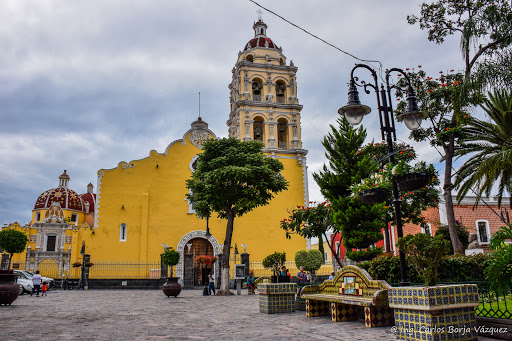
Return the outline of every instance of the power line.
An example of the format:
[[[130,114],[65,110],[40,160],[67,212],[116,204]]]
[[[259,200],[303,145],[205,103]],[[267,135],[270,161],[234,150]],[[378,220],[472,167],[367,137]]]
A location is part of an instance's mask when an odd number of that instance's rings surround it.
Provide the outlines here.
[[[299,26],[291,22],[285,18],[269,9],[261,5],[253,0],[248,0],[268,12],[276,16],[291,25],[301,30],[307,34],[321,41],[326,44],[347,55],[351,57],[368,65],[370,63],[379,63],[379,71],[382,72],[383,67],[381,62],[377,60],[368,60],[362,59],[330,43],[314,34]]]

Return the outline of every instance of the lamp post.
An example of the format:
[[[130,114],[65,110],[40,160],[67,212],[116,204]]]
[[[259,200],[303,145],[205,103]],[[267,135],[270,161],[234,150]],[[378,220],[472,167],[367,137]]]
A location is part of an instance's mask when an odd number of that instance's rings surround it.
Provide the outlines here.
[[[405,72],[398,68],[393,68],[385,71],[385,88],[383,83],[379,85],[377,75],[374,69],[364,64],[356,64],[351,73],[348,96],[348,103],[339,109],[338,113],[344,116],[351,125],[356,125],[360,124],[364,116],[371,112],[370,107],[361,104],[356,86],[362,87],[367,94],[371,94],[369,88],[373,88],[376,95],[379,114],[379,118],[382,140],[386,140],[388,156],[391,163],[395,164],[393,141],[396,141],[396,135],[391,98],[391,89],[398,88],[395,84],[390,85],[389,79],[392,71],[403,75],[407,81],[408,85],[407,94],[407,108],[405,113],[397,116],[397,119],[402,120],[409,129],[414,130],[419,129],[422,119],[428,115],[418,110],[417,102],[411,81]],[[402,221],[400,205],[401,202],[398,187],[396,181],[392,179],[393,204],[395,211],[396,223],[398,238],[403,237]],[[373,78],[373,84],[362,81],[358,83],[359,79],[353,75],[357,68],[363,68],[369,70]],[[399,253],[400,260],[401,286],[408,285],[406,264],[405,259],[405,255],[401,249]]]

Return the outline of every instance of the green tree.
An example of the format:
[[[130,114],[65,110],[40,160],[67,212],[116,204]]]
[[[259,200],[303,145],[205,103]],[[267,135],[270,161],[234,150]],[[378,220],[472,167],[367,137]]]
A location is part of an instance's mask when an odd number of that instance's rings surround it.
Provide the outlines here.
[[[458,220],[456,220],[456,225],[458,237],[462,244],[462,246],[464,250],[468,247],[469,243],[469,233],[465,226]],[[437,235],[441,236],[446,240],[450,241],[450,237],[449,230],[447,225],[440,225],[436,230],[435,236],[436,235],[437,237]],[[454,246],[450,245],[450,253],[454,253],[453,247]]]
[[[265,268],[269,268],[273,270],[273,272],[274,276],[278,276],[280,271],[280,270],[284,265],[286,261],[286,253],[284,252],[280,253],[278,252],[274,252],[273,254],[269,255],[263,259],[262,264]]]
[[[381,248],[371,248],[371,246],[383,238],[381,230],[384,226],[385,211],[383,208],[386,204],[376,205],[364,205],[359,198],[352,196],[351,186],[368,177],[378,169],[378,165],[374,164],[367,149],[362,148],[367,132],[361,127],[355,129],[342,117],[337,119],[338,128],[331,125],[331,132],[324,138],[323,145],[326,150],[326,156],[329,163],[319,172],[312,175],[319,186],[323,195],[330,201],[332,210],[332,219],[335,224],[334,229],[341,232],[343,243],[347,251],[346,255],[350,259],[357,261],[370,259],[383,252]]]
[[[484,56],[491,58],[499,51],[512,43],[512,26],[510,1],[504,0],[489,1],[475,0],[439,0],[432,2],[424,2],[421,6],[420,16],[410,15],[406,18],[411,25],[418,24],[421,29],[428,31],[428,39],[438,44],[443,43],[446,37],[452,35],[459,35],[464,64],[462,73],[456,75],[452,77],[439,78],[436,88],[443,91],[434,91],[426,95],[419,93],[417,81],[415,86],[420,104],[421,109],[428,112],[432,127],[425,129],[420,129],[411,133],[411,137],[417,141],[431,140],[431,144],[442,147],[445,166],[443,190],[450,236],[455,253],[462,253],[462,245],[457,235],[452,195],[452,178],[453,160],[458,138],[457,134],[464,123],[463,117],[468,115],[466,108],[479,103],[479,91],[485,83],[475,83],[476,79],[491,79],[482,77],[472,77],[474,68]],[[395,113],[399,114],[405,110],[405,94],[401,101],[402,108]],[[434,81],[431,77],[429,81],[431,87]],[[410,75],[410,79],[417,79],[414,75]],[[435,107],[430,107],[430,103],[436,103]],[[426,76],[418,75],[425,81]]]
[[[340,267],[343,267],[337,253],[334,249],[331,240],[327,235],[327,233],[334,230],[334,224],[331,218],[332,209],[330,208],[330,204],[326,201],[315,206],[297,206],[297,208],[292,210],[289,217],[280,222],[280,227],[286,231],[287,238],[291,238],[291,234],[295,233],[303,237],[308,238],[318,237],[319,241],[319,250],[323,255],[324,253],[323,241],[325,241],[330,249]],[[309,202],[310,205],[314,204],[314,202]],[[340,232],[336,231],[335,234]]]
[[[470,120],[464,129],[465,137],[461,146],[456,152],[457,157],[471,155],[457,173],[458,177],[453,186],[460,186],[457,196],[459,203],[470,190],[474,190],[479,198],[484,194],[488,197],[495,184],[498,184],[498,206],[500,206],[504,193],[512,193],[512,92],[501,91],[494,94],[489,94],[489,99],[485,99],[482,107],[491,121],[489,122],[474,118]],[[508,204],[512,207],[512,196]]]
[[[28,242],[27,236],[22,232],[12,229],[7,229],[0,231],[0,248],[1,248],[10,255],[8,265],[8,269],[10,269],[11,261],[14,254],[23,252],[25,249]]]
[[[314,249],[310,250],[300,250],[296,252],[295,257],[295,264],[297,268],[303,267],[306,272],[311,272],[313,278],[315,276],[315,272],[320,269],[324,261],[324,255],[321,251]]]
[[[414,235],[410,234],[405,237],[399,238],[397,245],[408,257],[408,262],[410,262],[417,272],[420,278],[422,278],[427,286],[435,285],[438,275],[438,269],[443,257],[448,254],[450,242],[439,236],[432,237],[432,236],[426,234],[421,233]]]
[[[512,226],[509,222],[508,226],[503,226],[493,236],[490,241],[490,247],[493,251],[491,257],[491,261],[489,266],[485,270],[486,279],[490,283],[492,290],[493,290],[500,294],[506,294],[507,290],[512,290],[512,245],[504,243],[508,239],[512,239]]]
[[[234,225],[234,219],[247,213],[259,206],[267,205],[276,193],[283,191],[287,188],[287,182],[281,174],[283,166],[279,160],[265,156],[262,151],[263,143],[256,141],[240,141],[234,138],[224,138],[216,140],[208,140],[203,147],[203,151],[198,158],[197,168],[192,175],[191,179],[187,180],[187,188],[192,192],[186,197],[201,208],[201,216],[210,211],[217,213],[218,217],[227,220],[227,224],[222,257],[220,294],[232,294],[229,290],[229,262],[231,243]]]
[[[180,257],[180,253],[177,251],[171,248],[172,249],[166,249],[162,255],[161,260],[164,265],[172,267],[171,268],[171,277],[173,277],[173,266],[177,265],[179,261]]]
[[[432,176],[426,186],[417,190],[408,192],[400,191],[402,223],[410,223],[426,227],[427,222],[422,212],[431,207],[437,207],[439,202],[439,192],[438,187],[439,183],[437,172],[432,164],[427,165],[423,162],[416,162],[414,166],[410,166],[417,158],[417,154],[411,146],[404,143],[394,143],[394,150],[397,151],[395,155],[395,165],[406,165],[412,168],[415,166],[424,166]],[[379,171],[384,171],[385,167],[394,171],[393,165],[388,163],[387,150],[387,143],[371,143],[365,147],[376,164],[380,164]],[[387,200],[388,204],[384,207],[387,213],[387,221],[392,222],[396,222],[395,212],[394,208],[391,204],[393,200],[391,191]],[[391,184],[387,187],[391,188]],[[391,173],[390,176],[395,176]]]
[[[500,51],[496,51],[494,56],[486,58],[483,62],[479,64],[475,73],[475,82],[486,85],[493,90],[505,89],[512,92],[512,48],[508,48]]]

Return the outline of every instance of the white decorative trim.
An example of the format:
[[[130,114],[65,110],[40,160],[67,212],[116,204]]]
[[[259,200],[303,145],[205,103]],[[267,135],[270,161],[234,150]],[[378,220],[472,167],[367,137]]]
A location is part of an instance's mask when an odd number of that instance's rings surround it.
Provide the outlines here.
[[[475,221],[476,235],[477,233],[478,243],[481,244],[485,244],[483,245],[489,244],[489,241],[491,237],[489,221],[488,220],[480,219]],[[482,242],[480,238],[480,233],[478,223],[480,222],[484,222],[486,226],[487,238],[487,242]]]
[[[183,279],[184,269],[184,257],[185,251],[184,249],[186,244],[191,240],[195,238],[201,238],[206,239],[210,242],[213,248],[213,253],[216,257],[220,252],[220,245],[214,236],[212,234],[208,239],[205,236],[205,231],[199,230],[195,230],[197,231],[192,231],[184,235],[179,242],[176,249],[180,254],[180,259],[176,267],[176,277],[179,277],[179,281],[182,286],[184,285]],[[219,262],[216,262],[214,266],[214,273],[219,270]]]

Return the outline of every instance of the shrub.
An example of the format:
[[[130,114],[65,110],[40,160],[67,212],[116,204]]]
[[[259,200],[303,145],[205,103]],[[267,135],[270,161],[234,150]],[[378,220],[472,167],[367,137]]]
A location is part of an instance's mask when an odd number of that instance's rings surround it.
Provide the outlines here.
[[[262,263],[265,268],[272,268],[273,270],[274,276],[277,276],[281,267],[283,266],[286,261],[286,253],[282,253],[276,252],[270,255],[266,256]]]
[[[319,270],[323,263],[323,254],[318,250],[314,249],[312,250],[300,250],[296,252],[295,257],[295,261],[296,267],[300,268],[301,266],[305,268],[303,269],[308,272],[313,272]]]
[[[419,233],[415,235],[408,235],[403,238],[399,238],[398,243],[399,248],[408,256],[408,260],[424,282],[426,286],[431,286],[435,285],[438,277],[438,268],[443,256],[447,255],[449,251],[449,242],[440,236],[433,237],[423,233]]]
[[[456,255],[450,255],[443,257],[439,265],[438,274],[438,282],[443,282],[464,283],[478,281],[485,281],[484,271],[490,263],[491,258],[491,254],[479,254],[470,256]],[[388,254],[385,254],[367,262],[357,265],[367,270],[374,279],[384,280],[390,283],[400,283],[400,266],[399,257]],[[407,272],[408,280],[413,284],[422,282],[406,256],[407,268]]]
[[[173,275],[173,266],[175,266],[179,261],[180,257],[180,253],[177,251],[173,249],[166,249],[161,258],[162,264],[166,265],[171,267],[171,278]]]
[[[467,248],[469,244],[469,233],[465,226],[458,220],[456,220],[456,224],[457,232],[459,239],[463,245],[463,249]],[[451,244],[450,233],[449,235],[448,225],[440,225],[436,231],[435,236],[439,235],[441,236],[446,240],[450,241],[450,254],[454,254],[453,245]]]

